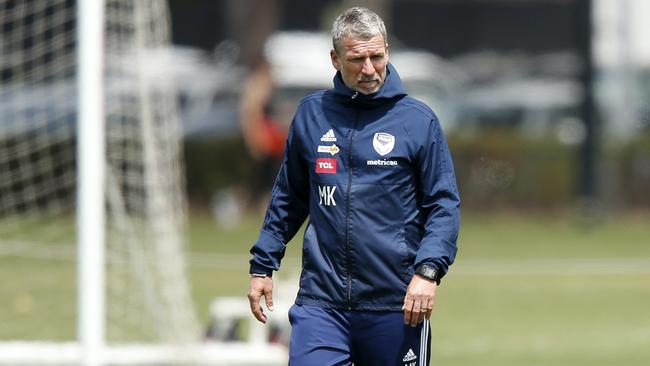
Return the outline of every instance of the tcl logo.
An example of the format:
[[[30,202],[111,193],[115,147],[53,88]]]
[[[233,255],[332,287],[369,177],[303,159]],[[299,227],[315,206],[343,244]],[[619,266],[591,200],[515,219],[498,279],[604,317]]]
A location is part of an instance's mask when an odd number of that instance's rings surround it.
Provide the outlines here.
[[[316,173],[330,174],[334,174],[336,173],[337,165],[337,159],[333,158],[320,158],[316,160]]]

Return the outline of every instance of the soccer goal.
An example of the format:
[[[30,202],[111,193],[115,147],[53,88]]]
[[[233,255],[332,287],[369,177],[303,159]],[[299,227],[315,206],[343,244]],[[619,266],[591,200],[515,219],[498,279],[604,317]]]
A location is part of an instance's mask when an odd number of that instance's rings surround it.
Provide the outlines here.
[[[0,92],[0,269],[2,280],[0,298],[9,300],[0,312],[0,338],[4,341],[20,339],[27,341],[77,343],[74,347],[60,348],[60,358],[76,353],[86,364],[98,364],[107,345],[134,342],[189,343],[198,332],[185,273],[182,228],[185,219],[180,154],[180,130],[173,86],[148,73],[142,55],[165,45],[169,38],[166,2],[155,0],[78,0],[0,0],[1,87]],[[30,355],[28,344],[14,344],[25,359],[41,356],[38,351]]]
[[[185,268],[185,243],[183,231],[186,219],[181,152],[181,135],[173,78],[155,72],[146,60],[161,53],[170,40],[169,14],[165,0],[0,0],[0,365],[83,365],[254,364],[264,359],[282,359],[286,354],[259,344],[253,353],[246,344],[204,346],[200,342],[201,332],[196,319]]]

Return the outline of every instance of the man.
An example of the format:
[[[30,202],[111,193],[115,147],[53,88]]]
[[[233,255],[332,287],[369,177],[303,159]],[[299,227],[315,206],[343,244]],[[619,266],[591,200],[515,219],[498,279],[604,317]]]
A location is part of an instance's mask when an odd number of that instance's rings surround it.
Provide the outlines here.
[[[333,89],[310,94],[301,101],[288,134],[283,163],[275,183],[260,237],[251,250],[249,298],[252,312],[259,321],[266,323],[266,316],[259,303],[263,295],[268,309],[272,310],[272,272],[279,269],[286,245],[309,216],[303,242],[303,266],[297,298],[289,313],[292,329],[289,364],[298,366],[325,365],[428,365],[430,344],[428,320],[433,308],[437,285],[455,258],[459,221],[459,199],[450,155],[437,118],[427,106],[407,96],[396,70],[389,62],[387,37],[383,21],[369,9],[355,7],[344,12],[333,23],[331,60],[336,71]]]

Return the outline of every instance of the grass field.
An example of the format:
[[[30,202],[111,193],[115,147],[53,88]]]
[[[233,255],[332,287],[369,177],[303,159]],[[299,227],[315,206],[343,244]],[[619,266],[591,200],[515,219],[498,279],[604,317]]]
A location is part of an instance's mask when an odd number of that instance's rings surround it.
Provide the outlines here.
[[[516,216],[505,215],[487,216],[466,215],[463,221],[457,262],[439,290],[436,309],[432,319],[432,365],[497,366],[547,365],[586,366],[605,365],[646,366],[650,364],[650,228],[648,217],[634,216],[587,221],[576,217]],[[194,269],[192,274],[195,294],[201,315],[207,313],[206,305],[214,294],[243,295],[246,289],[246,262],[231,261],[236,258],[247,259],[247,250],[257,234],[259,222],[251,219],[231,230],[218,231],[208,217],[194,217],[192,244],[194,252],[229,254],[220,269]],[[295,241],[289,245],[286,259],[292,264],[299,263],[299,243]]]
[[[569,215],[552,216],[482,215],[466,214],[463,219],[457,262],[439,289],[435,311],[432,320],[432,365],[465,366],[598,366],[603,365],[650,366],[650,221],[648,215],[629,215],[588,221]],[[0,340],[41,337],[70,340],[74,333],[74,264],[64,261],[48,261],[0,255]],[[229,229],[219,228],[208,215],[195,214],[190,221],[191,273],[194,299],[200,319],[207,323],[209,302],[216,296],[244,296],[247,285],[248,249],[256,237],[261,219],[249,218]],[[299,264],[300,244],[295,240],[289,246],[280,278],[286,273],[294,274]]]

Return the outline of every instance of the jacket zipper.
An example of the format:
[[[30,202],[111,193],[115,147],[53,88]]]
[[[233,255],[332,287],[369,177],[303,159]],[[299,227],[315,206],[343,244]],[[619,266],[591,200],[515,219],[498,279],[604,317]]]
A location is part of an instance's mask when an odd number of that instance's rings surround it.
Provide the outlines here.
[[[350,197],[352,177],[353,172],[352,165],[352,147],[354,136],[358,122],[359,116],[359,111],[355,110],[355,118],[349,141],[348,162],[348,181],[346,193],[346,212],[345,216],[346,226],[346,256],[347,278],[347,288],[348,292],[347,296],[348,310],[351,310],[351,288],[352,284],[350,252]],[[360,94],[357,92],[351,96],[352,101]]]

